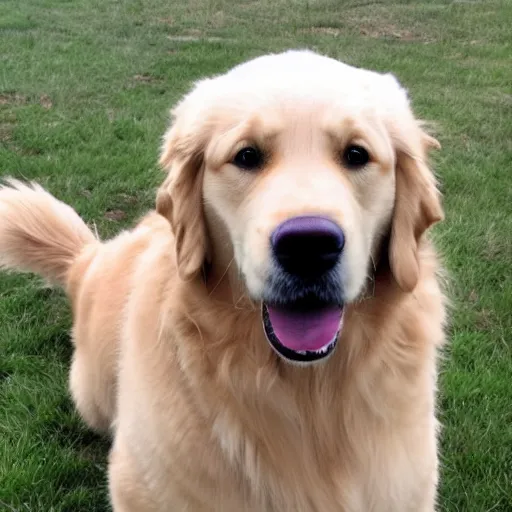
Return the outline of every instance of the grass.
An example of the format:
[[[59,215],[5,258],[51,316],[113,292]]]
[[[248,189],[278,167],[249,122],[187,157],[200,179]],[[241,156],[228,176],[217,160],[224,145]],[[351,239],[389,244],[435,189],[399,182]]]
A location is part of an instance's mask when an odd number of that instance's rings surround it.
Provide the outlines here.
[[[440,415],[443,423],[441,511],[512,511],[512,212],[512,181],[510,171],[512,156],[512,3],[506,0],[408,1],[263,0],[257,1],[192,0],[185,2],[150,0],[2,0],[0,12],[0,174],[38,180],[59,197],[75,206],[87,221],[96,222],[101,235],[109,237],[153,205],[155,189],[161,178],[156,163],[160,138],[166,125],[168,109],[197,77],[223,71],[246,58],[291,47],[309,47],[359,66],[394,72],[409,89],[419,117],[436,121],[443,150],[435,159],[445,198],[447,221],[434,231],[452,277],[451,293],[454,305],[449,333],[450,340],[440,382]],[[0,511],[100,512],[108,509],[105,472],[108,443],[89,433],[75,414],[65,386],[71,350],[69,342],[70,312],[64,296],[41,287],[36,277],[4,275],[0,276]]]

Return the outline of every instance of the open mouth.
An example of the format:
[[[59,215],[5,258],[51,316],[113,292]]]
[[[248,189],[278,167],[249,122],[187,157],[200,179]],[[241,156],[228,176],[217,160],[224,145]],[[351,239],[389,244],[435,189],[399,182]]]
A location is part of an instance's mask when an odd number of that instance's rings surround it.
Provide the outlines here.
[[[293,362],[308,363],[319,361],[328,357],[336,347],[338,335],[341,329],[343,320],[343,306],[325,305],[319,306],[309,309],[295,306],[273,306],[262,303],[262,316],[264,329],[267,339],[274,350],[283,358]]]

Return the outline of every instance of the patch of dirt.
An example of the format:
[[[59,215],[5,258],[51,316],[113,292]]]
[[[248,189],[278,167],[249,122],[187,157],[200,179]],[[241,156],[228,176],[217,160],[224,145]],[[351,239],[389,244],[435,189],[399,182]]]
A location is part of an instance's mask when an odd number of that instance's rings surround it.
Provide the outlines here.
[[[360,27],[360,34],[366,37],[378,39],[387,38],[399,39],[405,41],[410,41],[421,40],[422,38],[415,35],[411,30],[405,29],[401,29],[393,25],[384,25],[375,26],[371,25]]]
[[[502,106],[508,107],[512,106],[512,95],[499,91],[495,92],[497,93],[489,94],[487,99],[488,99],[491,104],[496,104]]]
[[[494,226],[492,224],[485,235],[485,245],[482,251],[482,255],[485,260],[490,261],[494,261],[501,258],[510,253],[510,241],[506,238],[501,237],[495,230]]]
[[[159,81],[155,78],[148,74],[136,74],[138,75],[134,75],[133,79],[138,82],[147,83],[154,83]]]
[[[336,37],[338,37],[342,32],[341,28],[328,27],[312,27],[306,30],[314,34],[325,35]]]
[[[210,36],[206,37],[201,35],[168,35],[167,38],[168,39],[175,42],[199,42],[197,41],[206,42],[216,42],[225,41],[225,39],[220,37]]]
[[[41,94],[39,100],[39,102],[42,107],[47,110],[51,109],[53,107],[53,103],[50,97],[46,94]]]
[[[227,19],[226,15],[224,11],[218,11],[213,14],[213,15],[209,20],[209,21],[208,25],[213,28],[221,28],[225,27],[227,23]]]
[[[152,85],[159,84],[163,81],[156,77],[146,73],[135,74],[127,85],[128,89],[134,88],[138,86],[148,86]],[[107,110],[107,116],[112,123],[115,119],[114,113],[112,110],[110,114]]]
[[[18,93],[12,92],[7,92],[5,93],[0,93],[0,105],[22,105],[28,103],[28,99],[27,96]]]
[[[170,17],[166,17],[162,18],[158,18],[157,21],[159,23],[164,24],[170,26],[174,26],[175,22],[174,18]]]
[[[459,140],[460,138],[460,145],[464,147],[465,149],[469,149],[471,145],[471,138],[466,134],[461,134]]]
[[[495,318],[492,311],[487,309],[483,309],[478,311],[475,323],[475,327],[480,331],[487,331],[492,328],[495,323]]]
[[[113,209],[115,210],[107,210],[104,215],[105,218],[112,221],[120,221],[125,219],[127,214],[123,211],[118,209]]]
[[[5,92],[0,94],[0,105],[8,106],[21,105],[25,105],[31,102],[37,102],[37,99],[33,98],[30,99],[25,95],[14,92]],[[48,110],[53,107],[53,102],[48,94],[43,93],[39,97],[39,103],[43,108]]]
[[[226,13],[222,9],[214,12],[202,13],[201,20],[197,20],[199,26],[206,28],[223,28],[226,24]],[[180,19],[176,20],[173,16],[170,16],[156,18],[152,23],[174,28],[180,25]],[[197,28],[190,28],[186,30],[184,35],[197,36],[204,36],[204,30]]]
[[[0,143],[5,145],[10,149],[17,152],[20,151],[18,147],[14,146],[13,141],[13,132],[15,128],[17,122],[16,113],[7,111],[2,113],[2,122],[0,122]]]
[[[0,126],[0,143],[7,143],[11,141],[12,139],[13,125],[9,123],[1,123]]]
[[[341,27],[325,26],[315,26],[302,30],[304,32],[335,37],[350,33],[352,26],[359,26],[358,31],[361,36],[374,39],[395,39],[405,41],[421,41],[426,43],[434,41],[418,33],[411,29],[401,28],[391,23],[385,23],[381,21],[379,23],[371,22],[363,22],[354,20],[354,24],[349,24],[346,29]]]
[[[122,202],[128,205],[134,205],[138,204],[139,201],[138,201],[137,197],[128,194],[122,193],[118,195],[118,196],[121,202]]]

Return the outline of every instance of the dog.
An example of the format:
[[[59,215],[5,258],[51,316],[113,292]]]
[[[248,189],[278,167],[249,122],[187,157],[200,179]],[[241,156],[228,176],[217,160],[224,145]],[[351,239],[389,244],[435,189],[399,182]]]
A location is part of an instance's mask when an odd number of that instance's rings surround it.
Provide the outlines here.
[[[36,273],[64,288],[72,305],[74,350],[69,388],[79,413],[90,427],[113,436],[108,473],[111,500],[114,512],[318,512],[434,512],[438,474],[436,402],[436,366],[444,338],[446,301],[441,280],[442,266],[425,231],[444,216],[435,178],[428,164],[428,151],[439,146],[413,114],[407,94],[394,76],[356,68],[310,51],[292,50],[250,60],[219,76],[198,81],[173,110],[171,125],[164,138],[160,162],[167,174],[156,196],[156,210],[147,214],[134,228],[102,243],[72,208],[62,203],[39,186],[11,180],[0,189],[0,260],[2,267]]]

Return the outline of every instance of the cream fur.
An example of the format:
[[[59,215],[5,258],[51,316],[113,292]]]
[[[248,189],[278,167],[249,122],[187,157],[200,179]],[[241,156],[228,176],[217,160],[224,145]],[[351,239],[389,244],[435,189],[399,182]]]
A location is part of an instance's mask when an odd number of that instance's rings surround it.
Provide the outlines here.
[[[289,52],[253,60],[222,76],[199,82],[174,110],[174,122],[165,137],[161,162],[169,173],[157,196],[157,213],[150,213],[132,230],[101,244],[74,212],[41,189],[14,182],[0,189],[0,265],[36,272],[63,285],[73,306],[75,350],[70,379],[71,393],[84,420],[94,429],[111,431],[114,439],[108,472],[114,512],[272,512],[434,512],[438,473],[436,404],[436,355],[443,341],[444,303],[435,251],[422,233],[443,216],[434,179],[426,163],[426,148],[435,144],[412,115],[405,92],[392,76],[360,70],[309,52]],[[345,229],[347,244],[343,258],[344,284],[349,301],[337,350],[326,362],[303,368],[284,363],[270,350],[261,326],[259,300],[269,268],[268,234],[283,220],[296,214],[328,214]],[[248,143],[261,145],[271,157],[260,173],[245,173],[229,163],[236,151]],[[361,173],[345,169],[338,156],[350,141],[366,146],[373,160]],[[202,270],[205,259],[211,268],[205,280]]]

